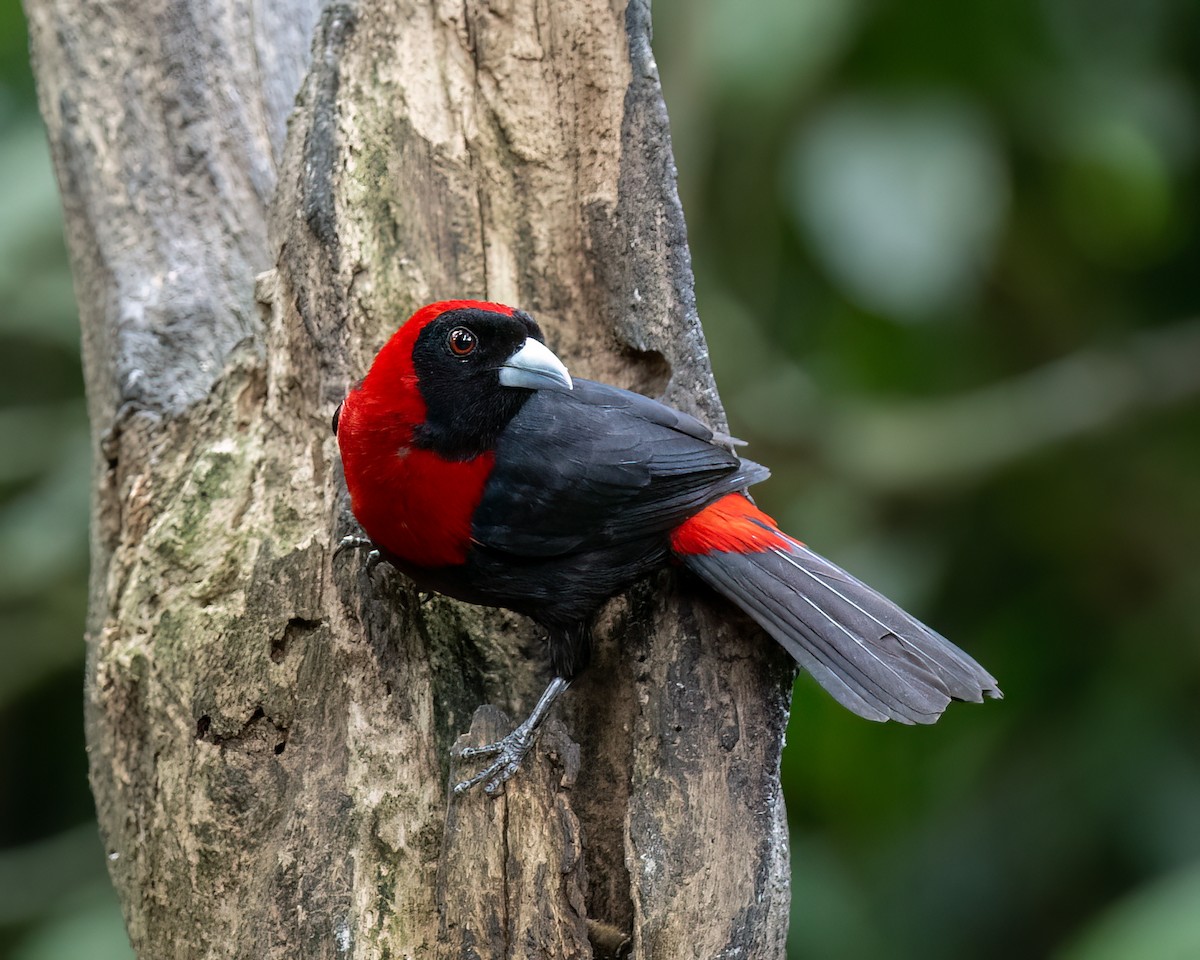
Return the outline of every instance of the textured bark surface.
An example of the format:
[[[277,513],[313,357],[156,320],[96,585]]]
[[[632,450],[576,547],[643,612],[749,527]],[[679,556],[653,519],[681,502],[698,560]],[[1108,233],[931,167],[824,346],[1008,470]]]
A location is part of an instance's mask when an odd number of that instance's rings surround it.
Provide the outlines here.
[[[521,617],[422,596],[399,574],[346,553],[331,562],[330,545],[351,527],[329,422],[333,407],[394,328],[421,302],[449,296],[488,297],[531,309],[572,372],[650,392],[723,426],[698,320],[663,104],[649,45],[649,5],[583,0],[366,0],[350,3],[163,0],[100,7],[75,0],[27,0],[40,93],[67,213],[97,457],[87,710],[92,781],[114,880],[140,957],[781,957],[788,908],[786,834],[777,774],[792,670],[783,657],[739,619],[669,571],[612,602],[601,617],[598,656],[504,797],[449,799],[451,744],[487,740],[508,723],[489,702],[516,716],[530,707],[547,676],[540,636]]]

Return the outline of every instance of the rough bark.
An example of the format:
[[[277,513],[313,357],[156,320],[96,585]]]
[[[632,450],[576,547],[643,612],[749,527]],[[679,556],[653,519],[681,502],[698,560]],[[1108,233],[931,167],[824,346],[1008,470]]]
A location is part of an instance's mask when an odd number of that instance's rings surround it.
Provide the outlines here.
[[[344,553],[331,563],[331,544],[352,528],[328,422],[334,405],[388,335],[422,301],[466,295],[516,303],[533,312],[572,371],[656,394],[723,426],[698,319],[661,93],[649,45],[649,3],[594,0],[362,0],[358,3],[163,0],[98,6],[76,0],[27,0],[40,96],[61,185],[80,307],[96,462],[86,715],[92,780],[111,870],[140,957],[780,957],[788,912],[786,836],[778,773],[791,667],[743,622],[669,571],[612,602],[601,617],[597,659],[504,797],[449,799],[450,747],[461,732],[478,743],[507,724],[490,702],[514,715],[530,707],[546,675],[538,631],[516,616],[422,596],[400,575]]]

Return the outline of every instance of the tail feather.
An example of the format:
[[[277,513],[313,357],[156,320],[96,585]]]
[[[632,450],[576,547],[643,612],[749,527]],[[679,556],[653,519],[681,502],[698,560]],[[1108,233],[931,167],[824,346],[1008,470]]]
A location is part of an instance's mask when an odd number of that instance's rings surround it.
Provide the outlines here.
[[[995,679],[971,657],[861,581],[768,524],[770,519],[751,507],[737,509],[736,522],[753,524],[757,529],[736,548],[728,527],[731,512],[726,508],[720,519],[727,525],[719,549],[695,550],[695,529],[689,532],[693,540],[677,539],[676,552],[685,565],[756,620],[840,703],[865,718],[881,721],[891,719],[906,723],[933,723],[952,700],[981,702],[985,696],[1002,697]],[[702,521],[707,510],[688,522]]]
[[[793,551],[780,553],[793,567],[852,607],[864,620],[864,633],[872,624],[885,631],[882,638],[901,643],[910,635],[925,642],[903,648],[906,654],[925,664],[946,686],[952,699],[969,702],[982,702],[985,693],[999,693],[995,679],[968,655],[941,635],[913,617],[863,582],[805,546],[793,541]],[[841,590],[830,580],[843,585]]]

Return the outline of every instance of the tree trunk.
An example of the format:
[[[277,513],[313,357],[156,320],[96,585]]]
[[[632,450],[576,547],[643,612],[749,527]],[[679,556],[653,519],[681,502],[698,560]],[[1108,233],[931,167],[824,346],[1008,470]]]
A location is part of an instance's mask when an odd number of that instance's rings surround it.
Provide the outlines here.
[[[665,113],[649,42],[649,3],[587,0],[367,0],[323,6],[315,0],[166,0],[100,5],[74,0],[26,0],[40,94],[64,201],[80,311],[96,461],[86,703],[91,776],[111,869],[139,957],[781,957],[788,909],[786,830],[778,777],[791,665],[743,621],[670,571],[609,604],[599,620],[597,658],[504,796],[450,798],[451,747],[460,732],[476,743],[508,728],[504,715],[527,711],[548,675],[540,635],[520,617],[421,595],[403,576],[330,547],[353,528],[329,423],[334,406],[392,331],[422,302],[455,295],[499,300],[531,309],[571,371],[656,395],[723,427],[698,319]]]

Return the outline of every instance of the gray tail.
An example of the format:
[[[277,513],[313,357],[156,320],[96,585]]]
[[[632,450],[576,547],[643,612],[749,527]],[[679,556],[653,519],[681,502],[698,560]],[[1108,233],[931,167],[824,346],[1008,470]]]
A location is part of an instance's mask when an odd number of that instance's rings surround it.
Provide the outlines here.
[[[952,700],[982,702],[983,697],[1002,698],[996,680],[970,656],[856,578],[789,537],[787,544],[755,552],[679,553],[679,559],[699,577],[746,612],[768,632],[840,703],[860,716],[873,720],[928,724],[935,722]]]

